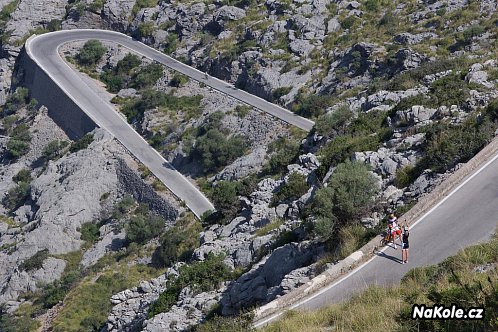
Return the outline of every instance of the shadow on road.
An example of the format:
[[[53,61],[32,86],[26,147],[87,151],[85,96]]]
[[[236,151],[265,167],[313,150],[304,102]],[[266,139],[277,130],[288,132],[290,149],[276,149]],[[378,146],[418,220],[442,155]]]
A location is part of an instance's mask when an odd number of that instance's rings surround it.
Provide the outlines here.
[[[388,255],[383,252],[378,252],[377,255],[384,258],[391,260],[397,263],[401,263],[401,259],[398,258],[390,255]]]

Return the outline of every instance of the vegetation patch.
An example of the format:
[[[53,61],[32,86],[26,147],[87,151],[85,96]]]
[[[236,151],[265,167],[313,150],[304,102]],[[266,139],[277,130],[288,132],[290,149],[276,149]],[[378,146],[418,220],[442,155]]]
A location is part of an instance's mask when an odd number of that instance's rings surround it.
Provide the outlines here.
[[[117,62],[116,66],[110,68],[106,68],[101,75],[100,79],[105,83],[108,91],[114,93],[118,92],[130,83],[133,73],[132,71],[136,68],[140,66],[141,62],[138,56],[128,53],[125,57]]]
[[[158,107],[160,111],[167,112],[176,112],[180,111],[185,113],[187,119],[200,116],[201,108],[202,95],[176,97],[172,94],[168,94],[148,89],[141,92],[141,98],[128,99],[123,102],[121,110],[126,116],[130,123],[136,119],[140,119],[145,111],[151,109]]]
[[[88,133],[78,140],[72,143],[70,147],[70,152],[74,153],[75,152],[85,149],[93,142],[93,134]]]
[[[174,263],[180,261],[188,261],[190,258],[193,252],[200,244],[200,240],[199,233],[203,230],[202,226],[192,214],[188,214],[177,221],[175,225],[165,232],[161,237],[160,244],[155,253],[153,259],[156,264],[162,266],[170,266]]]
[[[229,136],[229,132],[221,126],[221,121],[224,115],[222,112],[215,112],[209,116],[201,127],[197,131],[195,145],[190,151],[189,156],[192,160],[200,162],[205,173],[214,172],[231,163],[236,159],[244,154],[248,146],[246,139],[241,135],[235,135]]]
[[[168,280],[165,291],[161,293],[157,301],[151,305],[148,316],[150,318],[160,313],[169,311],[174,304],[178,301],[178,297],[183,288],[188,286],[193,293],[198,293],[210,291],[216,289],[221,282],[232,279],[235,276],[223,262],[224,256],[222,255],[216,256],[210,253],[206,260],[183,266],[179,269],[179,275]]]
[[[284,200],[288,202],[299,199],[303,195],[310,189],[307,183],[306,176],[293,171],[289,176],[287,183],[282,186],[278,192],[273,195],[271,205],[275,206]]]
[[[19,269],[24,271],[28,271],[37,270],[43,267],[43,263],[49,256],[49,251],[48,249],[44,249],[39,251],[29,258],[24,260],[19,266]]]
[[[90,67],[93,66],[100,60],[107,50],[100,41],[96,40],[88,40],[83,46],[76,58],[79,64],[82,66]]]

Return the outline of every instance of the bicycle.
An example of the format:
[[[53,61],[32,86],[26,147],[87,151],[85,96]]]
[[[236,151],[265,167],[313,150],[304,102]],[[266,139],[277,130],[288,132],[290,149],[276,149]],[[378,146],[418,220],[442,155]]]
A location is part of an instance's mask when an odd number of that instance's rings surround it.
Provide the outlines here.
[[[380,246],[383,247],[394,241],[394,237],[392,233],[388,231],[385,235],[381,240],[380,242]]]

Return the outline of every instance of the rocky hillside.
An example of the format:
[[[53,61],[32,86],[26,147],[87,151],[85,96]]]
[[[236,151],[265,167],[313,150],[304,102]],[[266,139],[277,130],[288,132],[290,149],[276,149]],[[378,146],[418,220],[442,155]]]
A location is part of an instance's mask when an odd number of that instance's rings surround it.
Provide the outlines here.
[[[103,330],[111,331],[208,329],[210,324],[192,327],[217,315],[232,315],[285,294],[355,250],[383,228],[386,212],[402,213],[492,139],[498,126],[498,63],[495,59],[498,28],[495,0],[477,0],[247,1],[184,2],[149,0],[70,0],[0,1],[1,50],[0,55],[2,137],[0,247],[0,292],[0,329],[56,331]],[[104,28],[123,32],[201,70],[316,121],[313,131],[306,134],[175,72],[133,54],[117,45],[95,41],[69,44],[61,48],[61,54],[99,94],[113,101],[128,122],[212,200],[217,210],[197,221],[179,205],[156,179],[104,131],[98,130],[72,143],[22,87],[22,68],[15,64],[25,39],[32,34],[72,28]]]

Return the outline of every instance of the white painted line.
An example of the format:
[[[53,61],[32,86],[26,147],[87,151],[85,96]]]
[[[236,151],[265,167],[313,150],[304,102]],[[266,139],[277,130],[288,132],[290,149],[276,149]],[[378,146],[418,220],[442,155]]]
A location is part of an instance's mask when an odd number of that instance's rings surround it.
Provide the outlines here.
[[[481,172],[488,166],[498,158],[498,154],[497,154],[482,166],[464,181],[459,185],[427,212],[422,216],[414,223],[409,227],[411,228],[415,227],[419,223],[442,204],[466,184]],[[290,306],[287,310],[291,310],[296,308],[310,301],[324,293],[355,274],[372,261],[379,256],[375,254],[373,257],[352,271],[342,278],[332,284],[327,286],[319,291],[308,297]],[[253,325],[257,328],[264,325],[278,317],[279,317],[286,311],[280,311],[279,313],[272,315],[265,319]],[[384,252],[389,247],[385,246],[387,247],[382,248],[379,252]]]

